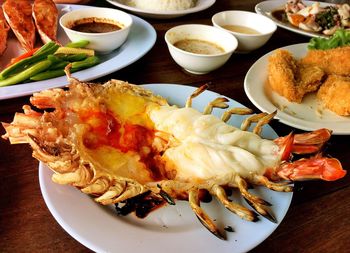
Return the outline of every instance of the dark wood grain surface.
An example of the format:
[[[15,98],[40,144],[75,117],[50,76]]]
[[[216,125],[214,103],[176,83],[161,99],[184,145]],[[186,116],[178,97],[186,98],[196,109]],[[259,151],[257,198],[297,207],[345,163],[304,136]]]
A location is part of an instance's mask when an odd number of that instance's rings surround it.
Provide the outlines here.
[[[32,157],[30,148],[26,145],[10,145],[6,140],[0,140],[0,252],[91,252],[65,232],[54,219],[45,204],[39,188],[38,175],[38,162]],[[247,0],[219,0],[210,8],[201,12],[170,20],[161,20],[145,19],[153,25],[157,32],[157,40],[155,46],[140,60],[121,70],[102,78],[96,81],[102,81],[114,78],[128,81],[135,84],[148,83],[176,83],[186,85],[198,86],[207,82],[211,82],[210,90],[226,95],[259,112],[249,100],[244,92],[243,85],[244,78],[250,66],[264,54],[274,49],[295,43],[308,42],[309,38],[279,28],[265,46],[249,54],[235,54],[221,69],[205,75],[192,75],[185,72],[173,61],[169,53],[164,40],[164,35],[167,30],[176,25],[190,23],[211,24],[212,15],[223,10],[241,10],[254,11],[254,6],[261,1]],[[274,233],[251,252],[349,252],[350,248],[350,200],[349,173],[344,179],[334,182],[297,182],[295,192],[291,206],[285,218]],[[345,169],[350,168],[350,136],[332,136],[327,152],[341,161]],[[28,103],[29,96],[0,101],[0,122],[10,122],[15,112],[21,110],[22,105]],[[292,131],[300,131],[280,123],[276,120],[270,124],[279,135],[285,135]],[[104,1],[94,1],[93,5],[114,7]],[[155,244],[155,252],[161,251]],[[5,133],[1,127],[0,134]]]

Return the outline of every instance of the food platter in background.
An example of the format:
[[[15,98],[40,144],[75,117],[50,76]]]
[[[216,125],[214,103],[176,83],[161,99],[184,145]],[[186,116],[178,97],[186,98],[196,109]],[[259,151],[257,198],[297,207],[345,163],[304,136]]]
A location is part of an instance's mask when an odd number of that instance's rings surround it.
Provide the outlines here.
[[[106,0],[106,1],[115,6],[131,12],[135,14],[143,17],[159,19],[167,19],[174,18],[201,11],[206,9],[212,6],[216,1],[217,0],[198,0],[196,5],[195,7],[184,10],[169,11],[165,11],[147,10],[134,7],[127,5],[125,0]]]
[[[273,50],[256,61],[247,72],[244,82],[244,88],[248,97],[256,107],[262,111],[270,113],[278,109],[277,114],[275,118],[279,119],[284,124],[303,130],[315,130],[321,128],[327,128],[332,130],[334,134],[350,134],[350,117],[339,116],[320,105],[316,98],[316,94],[313,93],[306,95],[301,104],[289,102],[288,100],[274,92],[270,89],[266,88],[266,83],[268,75],[268,58],[273,52]],[[288,50],[297,59],[301,58],[307,54],[307,43],[302,43],[283,47],[282,49]]]
[[[330,37],[326,35],[320,33],[303,30],[290,24],[286,22],[283,22],[273,17],[272,12],[278,10],[284,9],[284,6],[287,2],[287,0],[267,0],[269,1],[265,1],[258,3],[255,7],[255,11],[258,13],[271,19],[280,27],[296,33],[310,37]],[[304,4],[308,6],[312,5],[313,4],[317,2],[315,1],[303,1]],[[330,3],[320,2],[320,7],[335,5]]]
[[[75,77],[82,81],[86,81],[98,78],[119,70],[135,62],[143,56],[154,46],[156,39],[156,33],[152,25],[140,18],[132,15],[133,23],[129,36],[125,43],[118,49],[106,55],[99,55],[101,63],[93,67],[73,73]],[[0,100],[28,95],[46,89],[66,86],[68,83],[66,76],[63,76],[47,80],[27,83],[3,87],[0,87]],[[10,59],[24,53],[17,39],[11,33],[8,39],[7,49],[1,57],[0,69],[3,69]],[[58,4],[59,16],[61,16],[68,11],[84,8],[88,8],[90,6],[78,5],[70,5]],[[58,39],[63,45],[69,42],[68,38],[61,27],[58,27]]]

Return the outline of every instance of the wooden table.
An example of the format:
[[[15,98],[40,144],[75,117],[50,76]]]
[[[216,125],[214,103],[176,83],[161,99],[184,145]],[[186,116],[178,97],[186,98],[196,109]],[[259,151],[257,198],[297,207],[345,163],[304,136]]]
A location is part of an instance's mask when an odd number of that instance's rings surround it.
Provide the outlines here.
[[[46,207],[39,188],[38,175],[38,163],[31,155],[31,149],[26,145],[10,145],[7,141],[1,140],[0,148],[0,252],[89,252],[89,250],[71,237],[60,227]],[[210,90],[226,95],[253,109],[258,112],[246,96],[243,87],[243,82],[246,72],[254,62],[266,53],[276,48],[296,43],[307,42],[309,38],[278,28],[276,32],[265,46],[249,54],[234,55],[223,67],[216,71],[205,75],[192,75],[185,72],[172,60],[163,38],[166,31],[173,26],[186,23],[192,23],[211,24],[211,16],[219,11],[232,9],[254,11],[254,5],[261,1],[250,0],[238,1],[218,0],[214,6],[202,12],[175,19],[165,20],[155,20],[147,19],[157,31],[157,42],[150,52],[137,62],[121,70],[100,79],[99,81],[115,78],[128,81],[132,83],[175,83],[187,85],[198,86],[207,82],[212,82]],[[350,212],[350,196],[349,174],[341,180],[334,182],[321,182],[317,181],[297,183],[292,203],[286,217],[274,233],[250,252],[349,252],[350,246],[350,220],[348,216]],[[332,136],[327,152],[341,161],[346,170],[350,165],[350,136]],[[21,111],[22,105],[28,103],[29,96],[0,101],[0,122],[11,122],[14,112]],[[271,125],[279,135],[285,135],[294,129],[274,120]],[[96,5],[113,7],[106,2],[96,1]],[[0,133],[5,133],[1,128]]]

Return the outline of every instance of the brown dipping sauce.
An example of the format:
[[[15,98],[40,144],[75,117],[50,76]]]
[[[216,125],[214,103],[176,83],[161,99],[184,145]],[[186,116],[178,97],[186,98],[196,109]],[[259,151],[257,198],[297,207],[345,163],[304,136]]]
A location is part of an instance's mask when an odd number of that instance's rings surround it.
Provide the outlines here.
[[[104,33],[111,32],[119,30],[123,28],[123,25],[119,24],[112,20],[105,19],[93,17],[89,18],[85,18],[77,20],[72,24],[67,27],[75,31],[89,33]]]
[[[185,39],[183,40],[178,41],[173,45],[176,47],[180,49],[191,53],[200,54],[211,55],[223,53],[225,52],[225,50],[219,46],[213,43],[206,41],[195,39]]]
[[[282,9],[278,9],[273,11],[272,11],[271,15],[276,19],[281,22],[288,22],[287,16],[284,10]]]

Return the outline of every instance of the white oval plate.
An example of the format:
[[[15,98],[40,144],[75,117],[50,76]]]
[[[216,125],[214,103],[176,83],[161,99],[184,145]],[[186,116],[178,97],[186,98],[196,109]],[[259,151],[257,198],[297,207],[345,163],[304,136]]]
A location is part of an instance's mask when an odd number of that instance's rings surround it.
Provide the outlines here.
[[[159,19],[167,19],[174,18],[186,15],[191,13],[195,13],[206,9],[213,5],[216,1],[217,0],[198,0],[196,6],[192,8],[186,10],[172,11],[159,11],[145,10],[138,8],[137,8],[124,4],[125,1],[121,0],[105,0],[111,4],[134,13],[135,14],[145,17]]]
[[[98,78],[119,70],[135,62],[147,53],[153,46],[156,40],[156,33],[152,25],[140,18],[132,15],[133,21],[134,22],[129,35],[125,43],[118,49],[106,55],[99,55],[101,63],[93,67],[74,73],[74,77],[82,81],[86,81]],[[47,80],[9,86],[5,87],[0,87],[0,100],[28,95],[41,90],[57,87],[61,87],[69,84],[65,75]],[[10,34],[7,47],[5,54],[0,59],[0,69],[4,68],[11,58],[20,55],[23,51],[14,35]],[[90,6],[76,5],[57,5],[61,16],[67,11],[83,8],[87,8]],[[61,27],[59,25],[58,32],[58,39],[63,45],[69,42],[68,38]]]
[[[287,0],[269,0],[267,1],[263,1],[259,3],[255,6],[255,11],[260,14],[265,16],[271,19],[280,27],[296,33],[310,37],[330,37],[326,35],[325,35],[321,33],[311,32],[300,29],[288,23],[282,22],[276,19],[271,15],[272,11],[280,9],[284,9],[284,6],[287,2]],[[335,5],[330,3],[320,2],[320,6],[330,6]],[[303,1],[307,6],[311,5],[316,2],[314,1]]]
[[[293,103],[289,101],[275,92],[268,90],[265,86],[268,74],[268,57],[274,52],[272,51],[262,57],[253,64],[246,74],[244,82],[244,88],[247,95],[254,105],[262,111],[271,112],[278,110],[276,117],[282,122],[290,126],[304,130],[313,130],[321,128],[327,128],[333,130],[333,134],[350,134],[350,117],[342,117],[322,107],[316,98],[315,93],[310,94],[306,96],[301,104]],[[302,43],[284,47],[282,48],[292,53],[294,57],[301,58],[307,54],[307,43]],[[279,110],[284,107],[283,111]]]
[[[92,199],[72,186],[54,184],[51,180],[52,172],[40,162],[39,171],[40,186],[45,201],[50,211],[59,224],[75,239],[92,250],[98,252],[137,252],[152,253],[160,250],[168,253],[191,252],[200,252],[205,253],[209,252],[232,253],[247,252],[265,240],[279,225],[262,218],[257,223],[245,221],[228,211],[214,200],[209,203],[202,203],[203,207],[219,227],[231,226],[235,231],[231,233],[227,232],[227,241],[222,241],[210,233],[200,223],[189,206],[188,202],[180,201],[174,206],[166,206],[151,213],[144,219],[137,218],[132,214],[121,217],[116,215],[113,206],[103,206],[96,203]],[[291,204],[292,193],[275,192],[262,187],[256,187],[252,191],[273,204],[272,211],[280,224]],[[143,86],[168,99],[171,104],[184,105],[186,99],[196,88],[188,86],[164,84],[151,84]],[[193,104],[195,108],[202,109],[210,101],[217,97],[217,93],[206,91],[202,95],[194,99]],[[277,135],[270,126],[266,126],[262,134],[267,138],[276,138]],[[234,191],[232,198],[237,202],[246,205],[242,198]],[[232,122],[236,125],[240,125],[243,116],[236,116]],[[244,107],[230,98],[229,106]],[[215,109],[216,113],[221,113],[220,109]]]

